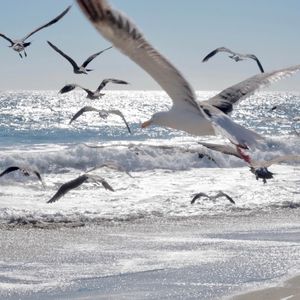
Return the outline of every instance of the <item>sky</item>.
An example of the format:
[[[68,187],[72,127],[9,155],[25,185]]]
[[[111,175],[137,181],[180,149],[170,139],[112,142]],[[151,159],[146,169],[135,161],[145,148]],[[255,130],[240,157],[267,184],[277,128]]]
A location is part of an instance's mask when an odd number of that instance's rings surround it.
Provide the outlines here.
[[[111,4],[129,16],[144,34],[148,41],[171,61],[184,75],[196,90],[210,90],[219,91],[258,73],[259,69],[254,61],[244,61],[237,63],[228,58],[228,54],[220,53],[205,63],[201,62],[204,56],[217,47],[224,46],[241,53],[254,53],[260,60],[266,72],[300,63],[300,0],[213,0],[150,0],[110,0]],[[0,32],[13,39],[22,37],[37,27],[51,20],[64,10],[67,6],[73,4],[70,12],[59,22],[38,32],[29,39],[33,44],[27,48],[28,58],[20,59],[18,53],[7,47],[10,43],[0,38],[0,57],[1,61],[0,90],[59,90],[65,83],[77,83],[94,90],[104,78],[115,78],[131,82],[127,89],[140,90],[159,90],[159,86],[150,76],[116,49],[110,50],[98,57],[88,66],[95,70],[88,75],[77,75],[73,74],[71,65],[45,43],[49,40],[81,64],[88,56],[111,45],[93,27],[80,10],[75,1],[69,0],[1,0]],[[300,73],[272,85],[272,90],[300,91]],[[107,88],[116,89],[121,88],[114,85]]]

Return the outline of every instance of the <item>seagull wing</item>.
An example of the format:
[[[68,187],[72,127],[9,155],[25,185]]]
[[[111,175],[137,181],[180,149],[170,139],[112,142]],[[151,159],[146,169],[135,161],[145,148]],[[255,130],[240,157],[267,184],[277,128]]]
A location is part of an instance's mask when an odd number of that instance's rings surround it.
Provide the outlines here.
[[[195,100],[196,98],[194,91],[190,85],[178,70],[165,58],[156,50],[149,43],[143,36],[137,27],[125,16],[118,11],[110,7],[106,0],[76,0],[82,10],[101,34],[126,55],[152,76],[155,81],[163,88],[173,101],[174,105],[188,105],[193,107],[201,113]]]
[[[67,182],[62,185],[55,194],[47,203],[51,203],[56,201],[58,200],[71,190],[76,188],[86,181],[87,181],[89,177],[85,174],[78,177],[77,178]]]
[[[49,26],[59,21],[71,8],[71,6],[68,6],[62,13],[52,20],[44,25],[41,26],[37,28],[23,38],[22,41],[24,41],[34,34],[40,30]]]
[[[227,52],[231,54],[235,55],[236,53],[227,48],[223,47],[220,47],[216,49],[211,52],[206,56],[204,58],[202,61],[202,62],[206,62],[207,61],[213,56],[219,52]]]
[[[4,38],[5,39],[11,43],[12,46],[14,43],[11,39],[4,35],[5,34],[0,33],[0,37]]]
[[[257,90],[281,79],[292,75],[300,70],[300,65],[296,65],[290,67],[266,73],[261,73],[253,76],[239,83],[224,90],[215,96],[205,101],[199,103],[207,103],[218,108],[226,114],[231,112],[233,108],[233,105],[244,99],[248,97],[252,94]]]
[[[199,142],[197,142],[201,145],[209,149],[214,151],[221,152],[221,153],[233,156],[240,158],[241,158],[239,154],[235,148],[229,145],[225,145],[215,144]]]
[[[86,175],[87,177],[96,183],[101,183],[103,187],[107,190],[109,190],[113,192],[114,192],[114,190],[108,183],[105,179],[99,176],[95,175]]]
[[[70,62],[74,69],[79,69],[78,65],[77,64],[74,60],[59,49],[54,45],[51,42],[47,41],[50,46],[57,52]]]
[[[82,65],[84,68],[95,58],[99,55],[106,51],[107,50],[111,49],[112,47],[113,46],[109,47],[103,50],[92,55],[86,59]]]
[[[210,199],[210,196],[204,193],[200,192],[201,193],[197,193],[193,198],[191,201],[191,204],[195,204],[194,203],[198,198],[202,197],[206,197]]]
[[[76,84],[68,84],[64,86],[64,87],[58,92],[62,94],[69,92],[73,90],[77,87],[80,87]]]
[[[227,194],[221,191],[220,191],[213,197],[216,199],[220,197],[225,197],[233,204],[235,204],[235,201]]]
[[[93,107],[89,106],[85,106],[82,108],[76,113],[75,114],[71,119],[69,123],[70,124],[83,114],[83,113],[91,111],[97,111],[97,112],[101,111]]]
[[[114,79],[104,79],[98,87],[96,91],[99,92],[109,83],[120,84],[130,84],[127,82],[122,80]]]
[[[20,169],[21,168],[16,166],[12,166],[10,167],[9,167],[3,171],[0,175],[1,178],[2,176],[9,173]]]
[[[45,186],[44,182],[39,172],[35,170],[31,171],[35,174],[43,186],[44,188]]]
[[[266,161],[255,161],[251,162],[251,166],[255,168],[259,168],[264,167],[266,168],[272,165],[273,164],[277,164],[285,161],[289,161],[300,160],[300,155],[286,155],[282,156],[276,157],[270,160]]]
[[[122,112],[118,110],[112,110],[104,111],[106,110],[100,111],[102,110],[98,111],[101,113],[102,112],[106,113],[113,114],[120,116],[125,124],[129,133],[131,134],[131,130],[128,123],[125,118]]]
[[[247,54],[243,56],[254,60],[255,60],[262,74],[263,72],[264,74],[264,70],[260,62],[256,56],[252,54]]]

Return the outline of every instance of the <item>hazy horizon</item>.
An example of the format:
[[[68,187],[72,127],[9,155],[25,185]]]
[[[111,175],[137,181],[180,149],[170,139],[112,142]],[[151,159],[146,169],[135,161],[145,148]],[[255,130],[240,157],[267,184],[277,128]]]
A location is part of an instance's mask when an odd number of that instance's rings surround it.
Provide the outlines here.
[[[297,28],[300,28],[300,1],[290,0],[286,2],[254,0],[248,3],[235,0],[213,2],[208,1],[190,0],[186,3],[172,0],[157,1],[125,0],[111,0],[112,5],[121,10],[129,16],[144,34],[149,41],[180,70],[195,89],[201,91],[220,91],[258,73],[259,70],[255,61],[250,60],[237,63],[227,57],[227,53],[219,53],[205,64],[201,62],[204,56],[217,47],[224,46],[241,53],[253,53],[259,58],[266,72],[287,67],[300,63],[300,45]],[[50,1],[29,0],[22,2],[13,0],[2,3],[2,17],[0,21],[1,32],[13,39],[22,37],[37,27],[49,21],[65,9],[68,5],[73,4],[69,13],[57,23],[40,31],[27,40],[33,43],[27,49],[28,57],[20,59],[17,53],[8,47],[9,43],[1,37],[0,42],[2,66],[0,90],[59,90],[65,83],[76,83],[94,90],[104,78],[116,78],[131,82],[127,87],[108,86],[107,89],[150,90],[160,90],[158,84],[145,72],[116,49],[109,50],[98,57],[89,65],[94,71],[87,75],[74,75],[69,63],[45,43],[49,40],[73,58],[76,62],[81,63],[90,55],[109,46],[109,42],[102,38],[81,12],[75,2],[70,0]],[[277,91],[300,91],[300,73],[274,84],[269,89]]]

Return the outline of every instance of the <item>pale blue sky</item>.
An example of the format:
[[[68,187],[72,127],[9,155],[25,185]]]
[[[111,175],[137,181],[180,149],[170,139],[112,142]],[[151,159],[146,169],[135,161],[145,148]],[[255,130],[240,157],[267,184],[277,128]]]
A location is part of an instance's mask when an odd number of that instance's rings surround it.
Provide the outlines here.
[[[155,48],[159,49],[186,77],[197,90],[220,90],[258,73],[257,65],[251,61],[235,63],[224,54],[219,54],[206,63],[200,61],[210,51],[220,46],[225,46],[241,53],[252,53],[257,55],[266,71],[281,68],[300,63],[300,0],[294,0],[204,0],[111,0],[112,4],[127,14],[138,26]],[[0,90],[60,89],[65,83],[79,83],[94,90],[102,79],[110,77],[127,80],[131,83],[130,88],[136,90],[159,89],[158,85],[142,70],[115,49],[109,51],[95,59],[89,66],[96,70],[87,75],[76,75],[72,73],[71,65],[49,47],[45,41],[49,40],[75,59],[78,63],[82,63],[88,56],[110,45],[95,30],[83,15],[73,0],[10,0],[1,2],[0,32],[12,38],[20,38],[38,26],[52,19],[69,5],[73,4],[71,11],[58,23],[39,32],[28,40],[34,43],[27,49],[28,57],[21,60],[17,53],[7,47],[8,43],[4,39],[0,39],[0,55],[1,59]],[[272,85],[274,90],[293,90],[300,91],[300,74]],[[117,86],[109,86],[113,89]]]

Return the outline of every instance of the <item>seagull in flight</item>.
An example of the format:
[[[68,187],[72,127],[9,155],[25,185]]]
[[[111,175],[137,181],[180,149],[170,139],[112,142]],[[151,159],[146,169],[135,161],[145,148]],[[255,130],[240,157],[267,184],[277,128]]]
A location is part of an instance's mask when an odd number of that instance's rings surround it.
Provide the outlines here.
[[[104,95],[106,94],[101,93],[101,91],[108,83],[121,84],[130,84],[127,82],[122,80],[114,79],[104,79],[95,91],[92,91],[77,84],[68,84],[63,87],[59,92],[59,93],[63,94],[69,92],[73,90],[77,87],[82,89],[87,93],[87,97],[86,98],[93,100],[98,99]]]
[[[265,184],[267,179],[272,179],[274,174],[267,169],[273,164],[278,164],[282,162],[289,161],[293,161],[300,160],[300,155],[286,155],[278,156],[270,160],[258,161],[252,159],[247,155],[244,154],[241,150],[237,148],[237,149],[229,145],[224,145],[207,143],[199,142],[199,144],[211,150],[216,151],[229,155],[234,156],[243,160],[247,163],[250,168],[250,170],[255,176],[257,180],[262,179]]]
[[[255,60],[261,72],[264,73],[264,70],[260,62],[256,56],[252,54],[242,54],[234,52],[231,50],[225,47],[222,47],[218,48],[209,53],[202,61],[203,62],[204,62],[208,61],[211,57],[220,52],[226,52],[232,54],[228,57],[230,58],[236,61],[236,62],[244,60],[249,58]]]
[[[8,46],[17,52],[18,52],[20,57],[23,58],[21,52],[24,52],[24,56],[27,57],[27,54],[25,48],[26,48],[32,43],[30,42],[26,42],[27,39],[34,34],[42,29],[47,27],[57,22],[70,10],[71,6],[69,6],[59,15],[55,18],[49,22],[37,28],[31,32],[21,39],[15,40],[10,39],[10,38],[5,35],[1,33],[0,32],[0,37],[1,37],[7,40],[12,45]]]
[[[216,195],[212,196],[210,196],[205,193],[201,192],[196,194],[191,201],[191,204],[194,204],[196,200],[202,197],[205,197],[213,201],[214,201],[219,198],[221,197],[225,197],[226,198],[233,204],[235,204],[235,201],[227,194],[221,191],[219,191]]]
[[[6,169],[0,174],[0,177],[4,176],[4,175],[18,170],[25,176],[35,175],[41,183],[44,187],[45,186],[42,178],[39,172],[38,171],[27,167],[11,166]]]
[[[121,111],[117,110],[100,110],[91,106],[85,106],[79,110],[71,119],[69,123],[70,124],[74,121],[84,113],[87,112],[94,111],[98,112],[101,118],[107,118],[109,114],[114,114],[120,116],[125,124],[129,133],[131,133],[131,130],[124,116]]]
[[[184,131],[195,136],[214,135],[217,131],[227,138],[238,147],[245,148],[255,147],[262,137],[253,131],[246,128],[234,122],[227,114],[232,111],[233,105],[239,101],[247,97],[259,88],[264,86],[276,80],[300,70],[300,65],[272,72],[259,74],[244,81],[225,90],[219,94],[206,101],[198,102],[194,90],[180,72],[163,56],[156,50],[152,46],[146,39],[137,27],[125,16],[117,10],[112,8],[106,0],[77,0],[79,6],[99,32],[117,48],[147,72],[163,88],[173,101],[173,105],[170,110],[155,113],[150,119],[140,125],[144,128],[152,124],[163,126]]]
[[[114,189],[109,185],[105,179],[99,176],[87,174],[84,174],[72,180],[67,182],[62,185],[61,186],[51,199],[46,202],[48,203],[52,203],[57,201],[67,193],[71,190],[76,188],[78,187],[85,182],[93,182],[97,184],[97,185],[102,184],[103,187],[107,190],[114,191]]]
[[[49,41],[46,42],[57,52],[61,55],[67,60],[69,61],[73,68],[73,72],[76,74],[88,74],[88,72],[93,71],[92,69],[88,69],[86,68],[89,63],[99,55],[108,50],[112,48],[113,47],[109,47],[88,57],[82,64],[81,66],[78,66],[76,62],[69,56],[62,51]]]

